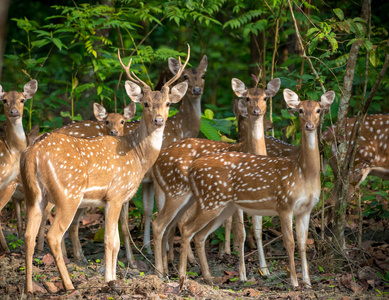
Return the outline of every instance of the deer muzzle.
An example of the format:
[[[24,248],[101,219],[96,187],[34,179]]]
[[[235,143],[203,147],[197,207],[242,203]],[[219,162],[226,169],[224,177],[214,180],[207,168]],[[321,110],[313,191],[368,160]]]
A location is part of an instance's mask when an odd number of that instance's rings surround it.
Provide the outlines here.
[[[259,107],[255,107],[253,110],[252,114],[256,116],[261,116],[262,115],[262,111]]]
[[[19,112],[16,108],[12,108],[9,112],[9,116],[12,117],[20,117],[20,113]]]
[[[194,87],[192,91],[193,95],[201,95],[202,91],[203,90],[199,87],[198,86]]]
[[[111,130],[110,133],[110,135],[114,136],[118,136],[119,135],[118,130]]]
[[[154,120],[154,124],[158,126],[160,126],[164,125],[164,118],[161,116],[157,116]]]
[[[314,124],[309,122],[309,123],[306,124],[305,127],[306,130],[311,131],[315,130],[315,128]]]

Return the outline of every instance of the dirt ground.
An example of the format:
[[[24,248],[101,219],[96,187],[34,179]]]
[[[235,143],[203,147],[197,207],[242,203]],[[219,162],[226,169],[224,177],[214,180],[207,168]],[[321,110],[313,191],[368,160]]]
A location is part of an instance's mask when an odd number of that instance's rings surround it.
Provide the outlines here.
[[[329,246],[328,242],[318,243],[308,238],[308,252],[312,289],[303,289],[291,290],[288,272],[286,254],[276,230],[265,231],[265,244],[270,243],[265,249],[271,274],[269,278],[262,277],[258,270],[258,264],[255,250],[247,250],[245,258],[248,282],[239,283],[237,269],[238,258],[234,255],[224,255],[220,260],[217,246],[208,245],[208,255],[211,272],[214,277],[214,286],[207,285],[203,282],[199,265],[189,266],[187,279],[181,287],[177,275],[179,246],[180,238],[175,239],[176,260],[170,271],[170,278],[160,278],[153,274],[153,255],[142,255],[134,249],[136,259],[137,269],[127,268],[123,248],[119,254],[119,261],[117,280],[109,283],[104,283],[104,243],[94,241],[97,231],[102,225],[102,217],[87,226],[81,227],[80,234],[84,252],[89,263],[79,263],[72,261],[70,242],[67,242],[68,255],[67,266],[76,290],[65,293],[55,264],[47,246],[44,254],[35,254],[33,272],[35,291],[34,296],[24,294],[25,270],[23,244],[20,248],[17,240],[12,237],[17,235],[15,225],[12,221],[12,212],[6,211],[2,218],[10,220],[5,226],[4,231],[10,244],[10,253],[0,252],[0,299],[344,299],[370,299],[389,298],[389,286],[387,280],[389,276],[389,235],[381,224],[364,235],[363,251],[350,250],[349,261],[338,260],[328,255],[318,255],[318,249],[324,254]],[[135,242],[139,248],[141,244],[141,237],[133,230]],[[298,275],[301,279],[300,260],[296,257]]]

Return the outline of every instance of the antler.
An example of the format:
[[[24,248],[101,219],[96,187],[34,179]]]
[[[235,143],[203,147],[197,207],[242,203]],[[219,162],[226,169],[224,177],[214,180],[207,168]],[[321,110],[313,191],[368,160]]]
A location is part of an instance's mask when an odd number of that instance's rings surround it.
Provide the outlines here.
[[[181,63],[181,60],[179,56],[179,62],[180,68],[176,75],[164,84],[164,87],[167,87],[174,82],[180,77],[186,66],[189,60],[190,56],[190,47],[188,43],[188,51],[187,58],[183,66]]]
[[[118,55],[119,61],[121,65],[125,71],[127,75],[130,80],[143,86],[143,87],[148,86],[145,82],[139,79],[134,73],[135,72],[130,72],[130,68],[132,60],[132,57],[130,60],[127,66],[125,66],[121,59],[120,52],[119,48],[118,50]]]

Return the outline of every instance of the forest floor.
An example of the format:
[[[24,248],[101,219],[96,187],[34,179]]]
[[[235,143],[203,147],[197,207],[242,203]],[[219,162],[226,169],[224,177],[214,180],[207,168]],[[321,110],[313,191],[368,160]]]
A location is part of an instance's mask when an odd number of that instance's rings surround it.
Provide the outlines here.
[[[80,234],[83,251],[89,263],[79,263],[72,261],[70,241],[66,244],[68,251],[67,267],[76,291],[64,292],[57,268],[47,246],[43,254],[34,254],[33,276],[35,292],[34,297],[24,294],[25,268],[23,242],[16,238],[17,234],[12,206],[8,206],[2,214],[3,229],[10,246],[10,253],[0,252],[0,299],[158,299],[343,299],[389,299],[389,233],[386,229],[389,222],[385,220],[375,221],[371,219],[362,221],[364,227],[361,250],[354,244],[357,225],[351,221],[357,219],[350,217],[347,230],[350,249],[347,258],[339,259],[330,255],[331,242],[328,238],[323,241],[308,238],[308,256],[312,285],[312,289],[300,288],[292,291],[289,281],[288,260],[277,227],[277,219],[272,220],[274,226],[265,228],[265,250],[271,275],[267,278],[261,275],[258,269],[257,255],[255,250],[247,250],[245,257],[248,282],[243,283],[239,281],[237,255],[225,255],[218,259],[218,246],[212,246],[219,241],[216,234],[206,246],[211,273],[214,277],[214,285],[208,285],[203,282],[199,265],[188,267],[187,279],[181,287],[177,275],[180,237],[175,238],[176,261],[170,268],[170,278],[161,279],[154,274],[152,255],[142,255],[134,249],[137,269],[127,268],[124,251],[122,246],[119,255],[119,263],[116,282],[104,283],[104,246],[101,241],[103,221],[103,213],[98,210],[91,210],[85,214],[80,227]],[[139,227],[133,224],[131,232],[137,246],[140,247],[142,238]],[[296,260],[298,276],[301,283],[301,270],[299,257],[296,249]]]

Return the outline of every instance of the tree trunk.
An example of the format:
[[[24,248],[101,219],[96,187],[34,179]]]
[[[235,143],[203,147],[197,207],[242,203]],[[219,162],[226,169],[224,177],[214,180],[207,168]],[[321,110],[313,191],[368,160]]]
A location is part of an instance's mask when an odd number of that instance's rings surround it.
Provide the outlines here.
[[[7,24],[8,16],[8,11],[10,3],[10,0],[0,0],[0,81],[2,77],[3,60],[5,47],[6,35]]]
[[[352,153],[347,151],[347,143],[345,131],[350,102],[356,64],[362,41],[358,40],[352,44],[350,51],[343,83],[343,93],[340,99],[339,104],[337,127],[337,133],[339,145],[337,150],[338,170],[334,170],[335,180],[336,180],[334,188],[336,196],[334,223],[334,234],[337,241],[335,244],[337,248],[342,252],[345,247],[345,243],[344,230],[346,222],[346,214],[345,214],[348,201],[349,181],[350,168],[352,165],[348,164],[348,157]],[[367,22],[369,15],[369,0],[363,0],[361,17]]]

